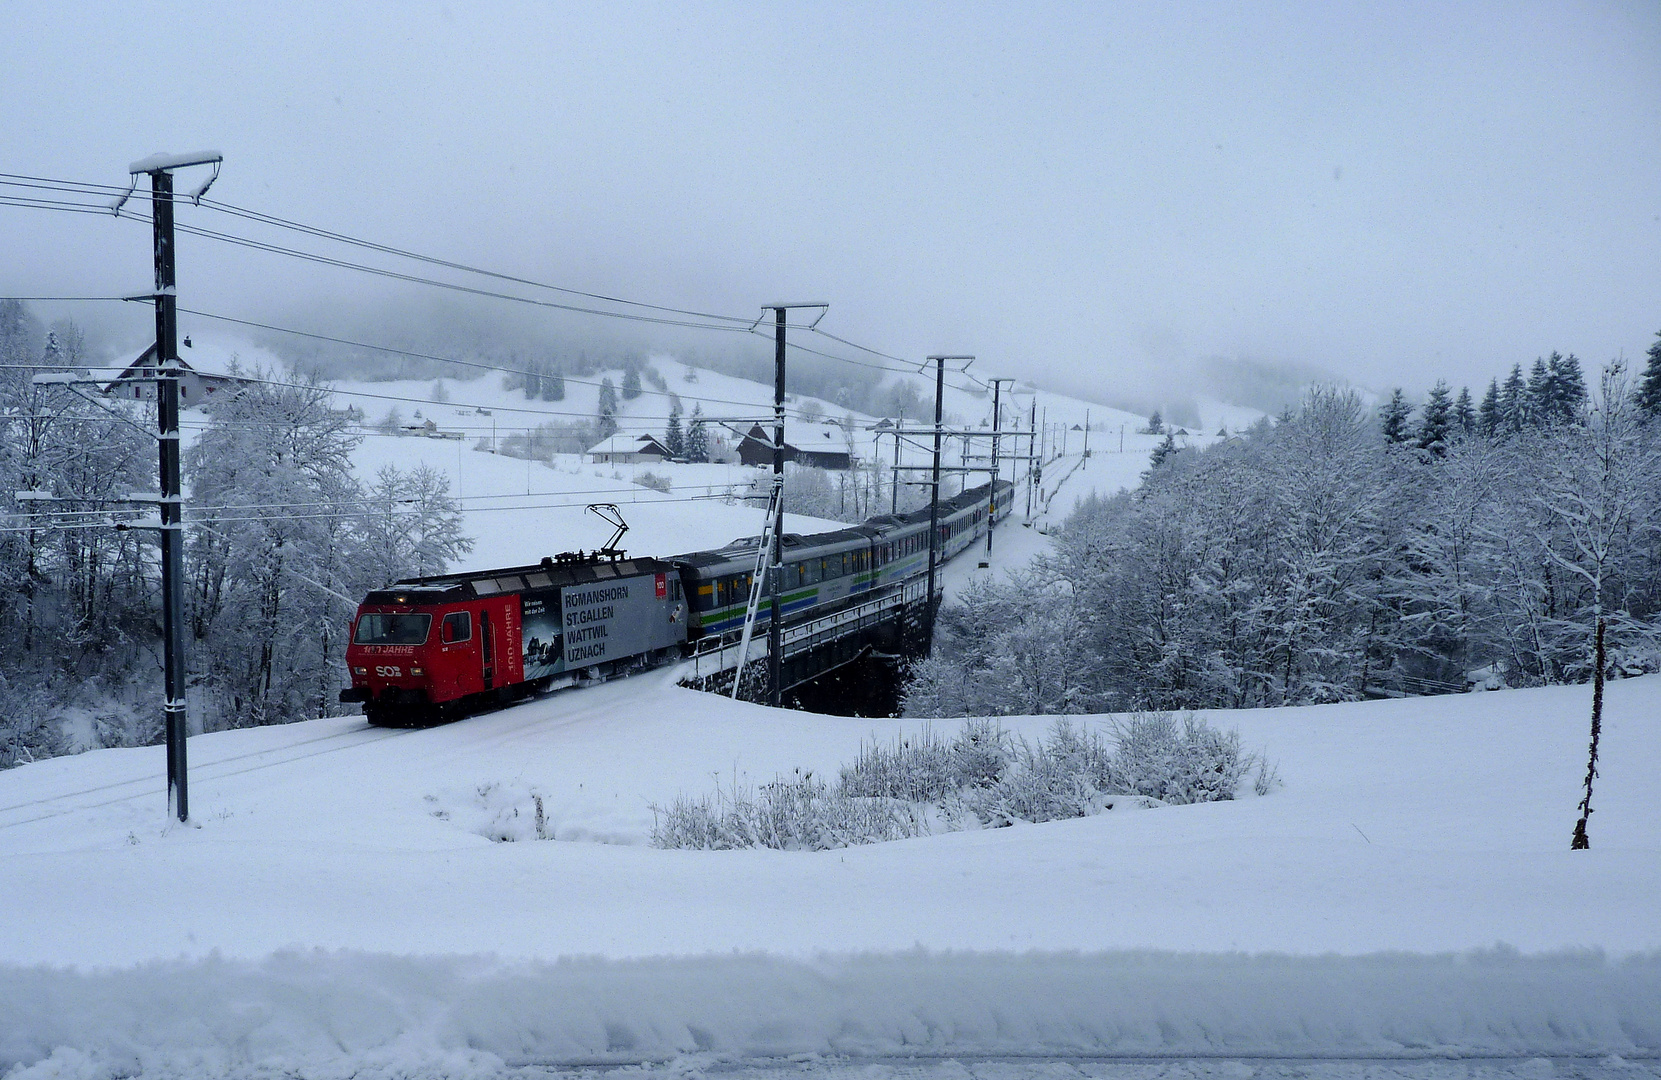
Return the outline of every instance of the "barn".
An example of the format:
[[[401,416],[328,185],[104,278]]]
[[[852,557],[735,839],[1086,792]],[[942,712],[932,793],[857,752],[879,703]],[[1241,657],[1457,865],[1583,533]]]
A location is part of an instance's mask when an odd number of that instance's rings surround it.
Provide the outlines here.
[[[794,422],[787,425],[784,452],[785,460],[828,470],[849,470],[855,462],[850,435],[840,424]],[[756,424],[747,432],[738,448],[740,460],[746,465],[769,466],[773,461],[773,444],[771,428]]]

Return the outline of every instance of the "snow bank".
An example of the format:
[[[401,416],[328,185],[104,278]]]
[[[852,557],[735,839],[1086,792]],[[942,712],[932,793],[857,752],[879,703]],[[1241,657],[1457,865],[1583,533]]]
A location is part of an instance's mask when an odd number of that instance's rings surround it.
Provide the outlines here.
[[[481,957],[420,958],[344,952],[284,952],[259,962],[224,960],[155,962],[119,971],[0,968],[0,1066],[10,1079],[291,1069],[317,1075],[363,1069],[487,1076],[506,1065],[640,1062],[703,1054],[719,1057],[1029,1054],[1275,1057],[1654,1056],[1661,1052],[1661,954],[1611,962],[1595,951],[1528,956],[1500,948],[1455,956],[1294,957],[1140,952],[1016,955],[1007,953],[854,955],[799,961],[756,955],[617,961],[590,958],[514,964]]]

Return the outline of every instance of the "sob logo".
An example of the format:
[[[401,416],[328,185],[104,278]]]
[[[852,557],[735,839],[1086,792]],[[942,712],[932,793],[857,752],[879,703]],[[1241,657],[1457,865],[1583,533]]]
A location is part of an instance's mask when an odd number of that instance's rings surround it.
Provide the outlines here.
[[[376,675],[380,677],[402,677],[402,671],[400,666],[380,665],[375,668]]]

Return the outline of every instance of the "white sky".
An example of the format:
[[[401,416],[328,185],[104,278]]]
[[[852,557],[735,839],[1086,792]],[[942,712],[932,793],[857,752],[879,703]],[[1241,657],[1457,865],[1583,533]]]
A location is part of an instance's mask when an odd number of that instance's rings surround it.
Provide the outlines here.
[[[122,183],[128,162],[161,150],[222,149],[227,159],[215,198],[572,287],[740,315],[780,299],[829,299],[829,330],[901,355],[970,350],[983,373],[1033,377],[1107,398],[1161,390],[1197,359],[1234,356],[1314,365],[1365,385],[1424,387],[1437,376],[1472,384],[1556,348],[1589,362],[1643,354],[1661,322],[1661,5],[1597,3],[959,5],[281,4],[243,5],[125,3],[0,6],[0,171]],[[137,291],[149,286],[148,232],[137,224],[0,206],[0,294]],[[412,291],[187,237],[180,247],[180,285],[187,304],[236,315],[290,317],[319,303],[350,306]],[[180,219],[230,229],[236,222],[190,209]],[[594,320],[564,315],[548,325],[592,332]],[[136,340],[148,320],[130,310]]]

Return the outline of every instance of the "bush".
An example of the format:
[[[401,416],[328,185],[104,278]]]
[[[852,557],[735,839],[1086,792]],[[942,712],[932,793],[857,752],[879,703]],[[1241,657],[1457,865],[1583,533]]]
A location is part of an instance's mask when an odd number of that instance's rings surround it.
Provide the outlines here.
[[[1256,755],[1241,753],[1238,731],[1220,732],[1202,718],[1189,713],[1179,726],[1171,713],[1138,714],[1112,728],[1118,746],[1114,762],[1116,778],[1127,792],[1144,795],[1169,803],[1192,803],[1232,799],[1248,771],[1258,763]]]
[[[647,471],[636,474],[633,479],[633,483],[661,493],[669,494],[672,490],[672,484],[670,478]]]
[[[912,837],[927,831],[924,820],[909,803],[897,799],[854,796],[798,770],[792,778],[777,778],[753,795],[736,788],[700,798],[680,797],[669,808],[654,807],[653,845],[661,848],[726,849],[766,847],[781,850],[820,850]]]
[[[1168,713],[1139,714],[1111,728],[1112,738],[1060,718],[1036,744],[1014,737],[993,720],[971,720],[949,741],[929,726],[887,744],[862,745],[855,763],[843,767],[834,786],[806,774],[776,780],[753,795],[734,789],[699,798],[680,797],[667,809],[654,808],[653,844],[660,847],[719,849],[754,847],[815,850],[921,835],[935,819],[950,828],[1005,826],[1087,816],[1126,802],[1142,806],[1230,800],[1253,766],[1259,771],[1253,788],[1263,796],[1280,782],[1272,767],[1258,755],[1241,753],[1238,732],[1213,729],[1204,719],[1190,714],[1179,723]]]

